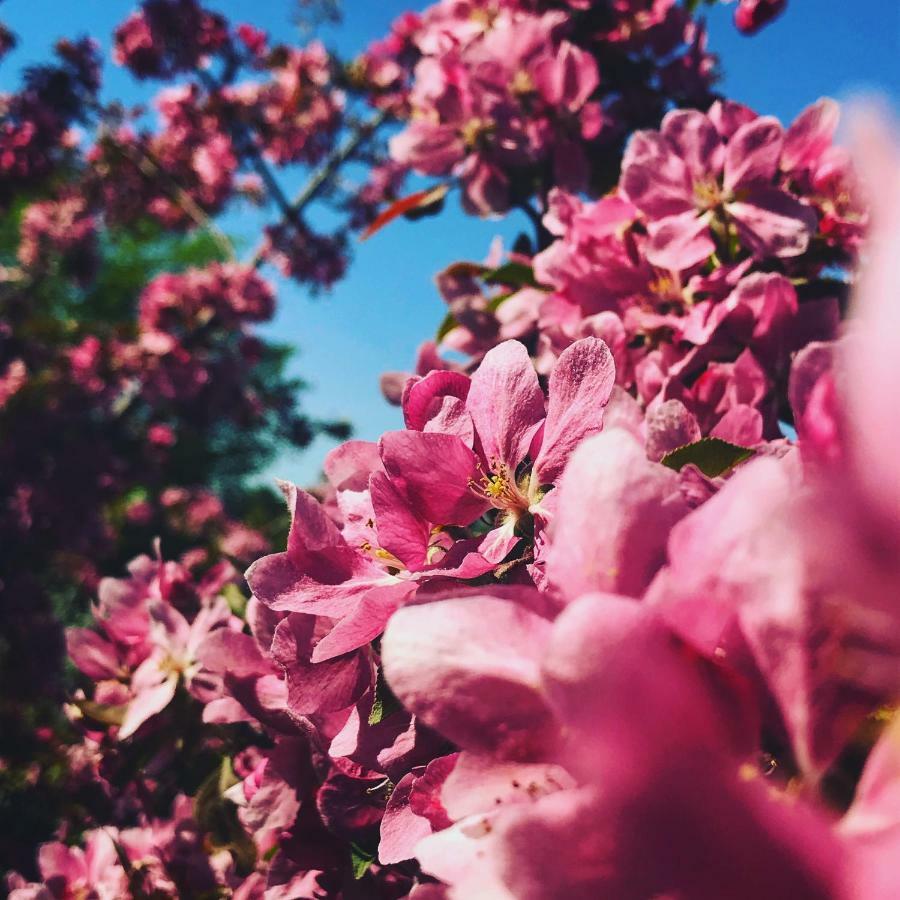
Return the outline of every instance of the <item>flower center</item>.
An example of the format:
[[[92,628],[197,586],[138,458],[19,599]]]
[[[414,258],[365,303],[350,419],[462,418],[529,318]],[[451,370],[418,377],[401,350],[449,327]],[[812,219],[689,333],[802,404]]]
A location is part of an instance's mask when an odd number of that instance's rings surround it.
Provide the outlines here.
[[[489,134],[492,128],[492,124],[489,120],[478,117],[473,117],[466,122],[460,129],[460,135],[467,148],[474,148],[484,140]]]
[[[510,83],[510,90],[513,95],[520,96],[530,94],[536,90],[534,81],[528,72],[524,69],[517,70]]]
[[[722,193],[718,183],[715,179],[710,178],[696,181],[693,186],[694,197],[697,204],[701,209],[711,209],[721,204],[722,200]]]
[[[485,474],[479,462],[478,467],[481,474],[478,479],[470,479],[468,485],[475,494],[484,499],[493,507],[500,510],[522,512],[527,511],[529,504],[525,494],[527,490],[527,481],[523,480],[523,484],[521,488],[516,482],[514,475],[507,464],[492,458],[490,462],[490,470]]]

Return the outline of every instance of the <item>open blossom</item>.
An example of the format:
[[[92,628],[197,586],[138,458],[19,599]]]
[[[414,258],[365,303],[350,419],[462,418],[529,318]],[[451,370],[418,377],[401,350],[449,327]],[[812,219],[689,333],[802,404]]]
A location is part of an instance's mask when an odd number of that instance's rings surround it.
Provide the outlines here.
[[[728,229],[755,254],[790,258],[804,253],[816,228],[815,212],[781,186],[777,179],[785,133],[779,123],[771,117],[759,117],[745,108],[730,108],[716,103],[708,114],[688,110],[668,113],[659,132],[638,132],[631,138],[624,157],[619,189],[647,218],[651,240],[646,255],[651,262],[674,269],[686,269],[716,252],[715,233],[727,243],[730,239]]]
[[[393,159],[423,174],[457,177],[462,188],[463,204],[468,211],[481,215],[506,211],[530,177],[549,165],[555,184],[581,191],[589,182],[591,162],[584,149],[612,138],[621,126],[617,115],[628,116],[627,107],[615,104],[623,90],[640,97],[642,86],[607,80],[601,66],[606,44],[628,39],[640,50],[668,58],[688,36],[689,20],[670,3],[654,4],[654,12],[617,8],[612,17],[620,28],[568,35],[564,13],[558,10],[537,14],[507,3],[495,9],[469,10],[469,5],[446,2],[433,5],[416,25],[412,40],[420,54],[409,95],[409,124],[390,141]],[[397,80],[381,44],[370,52],[367,64],[389,82]],[[392,51],[400,58],[407,45],[400,39]],[[655,104],[652,88],[647,88],[647,106]]]
[[[315,646],[314,662],[353,650],[375,637],[396,608],[411,599],[420,584],[432,579],[479,576],[504,560],[529,531],[534,539],[550,515],[545,499],[578,443],[602,428],[602,412],[614,380],[613,364],[603,342],[586,338],[564,353],[550,379],[547,401],[523,345],[508,341],[489,353],[471,379],[461,373],[437,372],[408,383],[403,405],[408,429],[385,434],[378,446],[355,441],[333,454],[330,470],[345,525],[341,534],[314,499],[290,488],[292,528],[286,552],[259,560],[246,574],[255,596],[272,608],[337,618],[335,628]],[[489,511],[494,524],[481,539],[454,540],[452,526],[467,526]]]
[[[96,897],[100,900],[113,900],[123,896],[127,888],[127,876],[117,857],[115,845],[116,835],[107,829],[98,829],[86,835],[84,849],[54,842],[45,844],[41,847],[38,856],[38,865],[43,884],[26,884],[23,878],[14,876],[8,883],[12,900],[53,900],[86,896]]]

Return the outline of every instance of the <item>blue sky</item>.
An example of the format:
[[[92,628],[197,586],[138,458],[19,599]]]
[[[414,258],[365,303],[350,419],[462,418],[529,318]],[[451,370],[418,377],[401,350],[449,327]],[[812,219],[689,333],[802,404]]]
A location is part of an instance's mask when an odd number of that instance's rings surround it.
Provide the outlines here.
[[[480,221],[464,216],[453,199],[439,217],[412,223],[400,221],[357,248],[349,274],[329,295],[312,299],[300,286],[279,282],[280,309],[274,322],[264,330],[271,337],[298,347],[293,369],[312,385],[303,402],[313,416],[349,418],[359,437],[374,439],[384,430],[401,426],[400,414],[381,399],[377,378],[382,371],[410,367],[419,343],[434,332],[445,311],[432,282],[434,273],[456,259],[482,259],[494,234],[510,239],[525,225],[515,215],[501,221]],[[712,8],[708,14],[711,48],[722,56],[724,93],[785,122],[820,95],[845,100],[861,92],[885,94],[896,111],[900,109],[900,3],[896,0],[791,0],[787,14],[752,40],[739,35],[730,23],[730,8]],[[0,65],[0,91],[15,88],[21,65],[44,58],[57,37],[90,33],[107,49],[113,27],[136,5],[130,0],[0,0],[0,17],[19,37],[21,46]],[[328,44],[351,55],[385,31],[393,18],[407,8],[425,5],[409,0],[344,0],[344,23],[322,34]],[[292,0],[206,0],[234,21],[249,21],[285,41],[298,39]],[[302,454],[284,454],[272,468],[271,474],[304,483],[315,480],[328,444],[324,439]],[[147,101],[150,91],[111,64],[105,71],[105,94],[132,103]],[[224,228],[250,242],[257,218],[246,209],[225,219]]]

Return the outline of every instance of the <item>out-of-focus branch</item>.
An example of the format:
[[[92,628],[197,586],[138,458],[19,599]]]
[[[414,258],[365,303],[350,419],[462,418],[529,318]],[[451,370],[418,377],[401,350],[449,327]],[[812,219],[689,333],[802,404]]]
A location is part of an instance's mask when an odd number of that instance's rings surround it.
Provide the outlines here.
[[[112,139],[110,144],[114,150],[134,164],[148,179],[156,180],[174,203],[199,227],[207,230],[226,257],[232,261],[236,258],[234,247],[231,241],[209,216],[150,153],[130,147]]]
[[[334,150],[311,176],[307,182],[288,205],[286,210],[280,206],[284,220],[293,223],[297,222],[305,209],[333,179],[343,165],[351,159],[354,155],[386,120],[388,116],[387,111],[381,110],[368,120],[356,126],[343,144]],[[252,267],[257,268],[263,263],[263,244],[259,244],[249,262]]]

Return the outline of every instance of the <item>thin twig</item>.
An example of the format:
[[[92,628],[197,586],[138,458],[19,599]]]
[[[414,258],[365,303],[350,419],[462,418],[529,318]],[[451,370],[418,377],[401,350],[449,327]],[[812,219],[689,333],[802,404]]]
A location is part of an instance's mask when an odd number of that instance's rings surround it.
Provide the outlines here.
[[[387,119],[388,114],[386,110],[380,110],[372,118],[356,127],[344,143],[334,151],[316,171],[288,205],[287,211],[282,209],[283,218],[295,225],[305,209],[320,193],[340,169]],[[264,259],[264,244],[259,244],[248,264],[254,268],[259,268]]]
[[[199,227],[207,230],[226,257],[233,261],[236,257],[234,247],[227,235],[220,229],[210,217],[149,152],[128,146],[116,141],[110,134],[110,145],[114,150],[134,164],[147,179],[156,179],[173,202]],[[101,108],[101,128],[109,133],[108,127],[103,120],[103,112]]]

